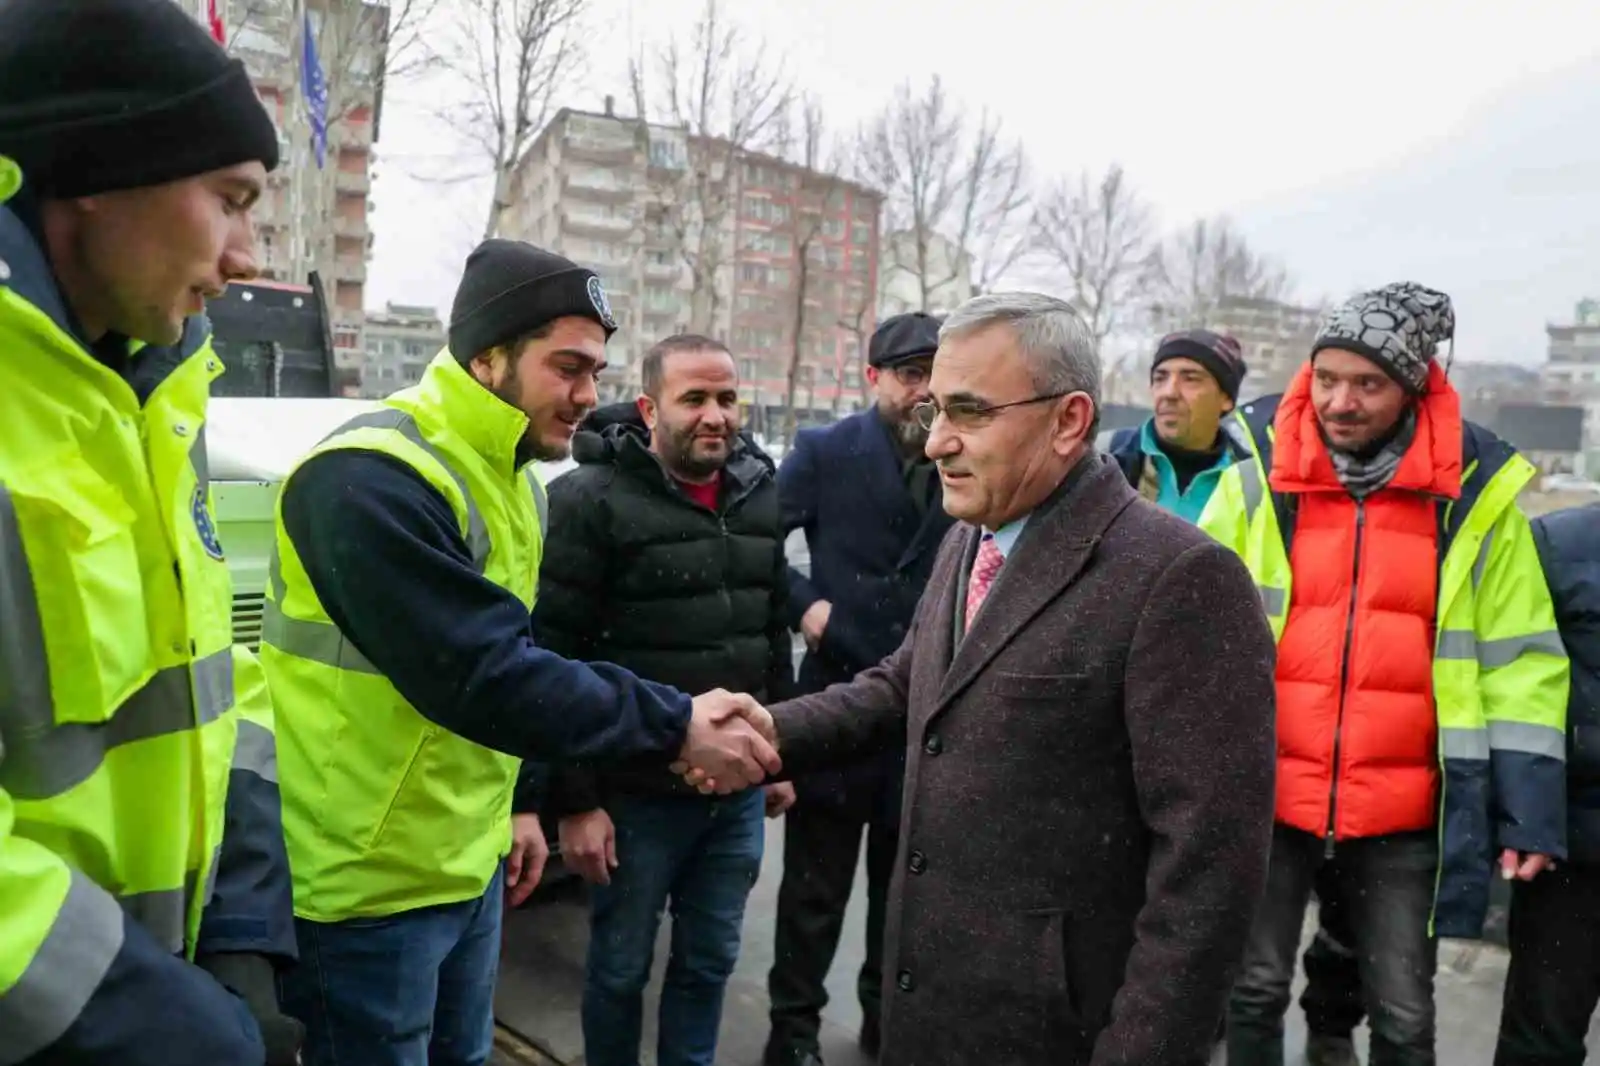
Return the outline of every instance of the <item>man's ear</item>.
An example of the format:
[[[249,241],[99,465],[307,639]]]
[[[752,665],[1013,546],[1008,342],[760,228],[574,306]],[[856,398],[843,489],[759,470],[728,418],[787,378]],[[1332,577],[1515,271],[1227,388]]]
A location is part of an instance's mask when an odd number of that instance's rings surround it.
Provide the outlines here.
[[[1054,422],[1053,445],[1058,455],[1067,456],[1082,443],[1093,444],[1087,435],[1095,417],[1095,404],[1086,393],[1075,392],[1070,394],[1061,401]]]
[[[493,390],[496,386],[496,357],[500,349],[490,349],[473,357],[469,362],[467,368],[470,374],[484,387]]]
[[[657,420],[656,402],[647,394],[640,394],[636,400],[636,407],[641,417],[653,435]]]

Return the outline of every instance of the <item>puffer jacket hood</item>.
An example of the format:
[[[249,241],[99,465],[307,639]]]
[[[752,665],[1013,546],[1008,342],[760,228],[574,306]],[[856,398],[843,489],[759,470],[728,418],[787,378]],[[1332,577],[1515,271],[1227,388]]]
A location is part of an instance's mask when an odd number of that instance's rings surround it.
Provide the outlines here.
[[[649,451],[649,430],[635,403],[619,402],[596,408],[585,418],[573,440],[572,457],[580,464],[624,465],[644,459],[659,466],[659,459]],[[741,428],[731,449],[726,470],[740,482],[749,482],[759,475],[758,465],[769,475],[776,474],[776,463],[761,447],[749,432]]]

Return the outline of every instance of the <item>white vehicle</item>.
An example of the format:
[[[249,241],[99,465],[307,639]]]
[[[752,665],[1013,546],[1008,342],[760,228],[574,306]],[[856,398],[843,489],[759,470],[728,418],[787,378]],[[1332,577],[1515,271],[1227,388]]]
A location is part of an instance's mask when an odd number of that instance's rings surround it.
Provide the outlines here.
[[[259,646],[267,570],[272,549],[276,502],[285,475],[318,443],[353,417],[380,408],[377,400],[216,397],[210,401],[206,430],[207,457],[217,524],[233,583],[233,624],[235,641],[255,649]],[[546,484],[575,465],[570,459],[554,464],[538,463],[538,472]]]

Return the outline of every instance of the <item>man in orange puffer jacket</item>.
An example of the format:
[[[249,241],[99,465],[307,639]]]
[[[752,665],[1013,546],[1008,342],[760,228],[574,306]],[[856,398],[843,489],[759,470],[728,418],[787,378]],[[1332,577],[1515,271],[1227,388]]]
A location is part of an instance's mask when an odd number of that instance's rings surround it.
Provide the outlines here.
[[[1229,1066],[1282,1066],[1282,1023],[1313,880],[1331,877],[1345,903],[1371,1027],[1373,1066],[1433,1065],[1436,935],[1480,936],[1492,869],[1528,880],[1564,854],[1564,728],[1569,669],[1527,521],[1514,501],[1535,470],[1507,444],[1461,418],[1459,398],[1435,358],[1440,343],[1453,337],[1454,313],[1448,296],[1407,282],[1359,295],[1332,313],[1273,415],[1272,433],[1257,432],[1262,457],[1228,470],[1200,524],[1241,554],[1252,571],[1278,643],[1277,687],[1278,765],[1276,828],[1268,887],[1229,1009]]]

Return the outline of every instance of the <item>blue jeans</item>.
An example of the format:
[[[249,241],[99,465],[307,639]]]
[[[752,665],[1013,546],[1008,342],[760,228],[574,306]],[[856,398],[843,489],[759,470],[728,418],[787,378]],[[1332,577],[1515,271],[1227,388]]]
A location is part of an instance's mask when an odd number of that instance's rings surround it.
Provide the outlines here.
[[[1279,825],[1274,830],[1267,888],[1245,947],[1243,966],[1230,997],[1226,1040],[1228,1066],[1284,1066],[1283,1027],[1307,905],[1317,877],[1326,877],[1341,900],[1370,1029],[1370,1066],[1433,1066],[1436,1060],[1434,986],[1437,943],[1428,930],[1438,863],[1437,837],[1433,831],[1411,832],[1338,842],[1333,858],[1325,858],[1325,842],[1318,837]]]
[[[494,1034],[493,999],[499,957],[504,889],[501,870],[478,899],[402,912],[388,917],[328,923],[295,920],[300,961],[281,981],[283,1009],[307,1026],[304,1066],[484,1066],[491,1054]]]
[[[760,870],[764,839],[762,790],[757,788],[725,797],[674,796],[652,797],[623,796],[606,808],[616,828],[618,868],[611,872],[611,883],[593,890],[591,929],[582,1012],[586,1066],[638,1066],[642,1029],[642,995],[650,976],[654,947],[664,907],[670,902],[672,918],[671,948],[659,1008],[657,1066],[713,1066],[726,984],[738,958],[745,903]]]

